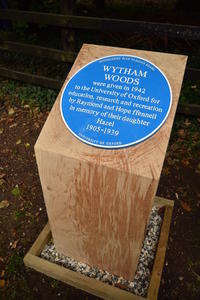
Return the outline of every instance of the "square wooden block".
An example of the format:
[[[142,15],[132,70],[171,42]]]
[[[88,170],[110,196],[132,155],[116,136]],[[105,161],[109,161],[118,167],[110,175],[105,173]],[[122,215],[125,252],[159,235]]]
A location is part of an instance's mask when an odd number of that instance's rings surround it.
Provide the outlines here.
[[[185,56],[93,45],[83,45],[81,50],[65,82],[65,85],[73,74],[85,65],[94,60],[106,56],[120,54],[138,56],[151,62],[157,66],[165,73],[171,86],[173,98],[170,113],[164,125],[152,137],[141,143],[131,147],[110,150],[93,147],[82,142],[72,135],[63,122],[60,111],[61,90],[37,141],[35,148],[36,158],[51,230],[55,244],[57,250],[78,260],[122,276],[127,279],[132,279],[134,276],[145,232],[161,172],[176,109],[186,62]]]

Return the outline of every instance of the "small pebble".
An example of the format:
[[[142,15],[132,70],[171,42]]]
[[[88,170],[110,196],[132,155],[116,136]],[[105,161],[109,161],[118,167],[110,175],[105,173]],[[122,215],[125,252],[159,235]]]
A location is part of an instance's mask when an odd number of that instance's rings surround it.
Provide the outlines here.
[[[179,279],[181,282],[184,278],[185,277],[179,277]]]

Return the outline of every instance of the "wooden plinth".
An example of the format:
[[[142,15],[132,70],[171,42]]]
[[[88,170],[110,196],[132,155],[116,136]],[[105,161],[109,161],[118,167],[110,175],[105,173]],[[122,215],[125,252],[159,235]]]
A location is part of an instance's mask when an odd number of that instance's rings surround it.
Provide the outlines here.
[[[51,238],[51,233],[50,228],[48,223],[38,237],[24,259],[25,266],[35,269],[35,270],[53,278],[59,280],[72,286],[85,291],[99,297],[103,299],[111,300],[156,300],[158,294],[162,272],[165,258],[167,243],[170,227],[173,208],[174,202],[163,198],[155,197],[155,205],[160,206],[165,206],[164,216],[159,239],[157,250],[155,258],[149,286],[148,290],[147,297],[141,297],[99,281],[93,279],[81,274],[70,270],[41,258],[39,256],[44,246],[48,243]]]
[[[81,50],[65,82],[69,80],[74,73],[86,64],[100,57],[119,54],[134,55],[148,60],[160,68],[166,75],[171,86],[173,98],[171,110],[166,122],[157,133],[147,140],[135,146],[116,150],[107,150],[89,146],[75,138],[65,126],[60,113],[60,103],[61,91],[49,115],[35,146],[36,158],[51,230],[57,250],[78,260],[122,276],[131,280],[134,276],[149,216],[158,184],[167,147],[176,109],[183,76],[186,62],[185,56],[109,47],[90,45],[84,45]]]

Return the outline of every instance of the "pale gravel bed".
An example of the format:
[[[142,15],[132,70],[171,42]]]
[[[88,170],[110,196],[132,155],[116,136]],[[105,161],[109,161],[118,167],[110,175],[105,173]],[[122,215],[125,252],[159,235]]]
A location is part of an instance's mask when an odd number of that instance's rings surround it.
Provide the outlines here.
[[[40,256],[45,259],[54,263],[61,265],[74,271],[79,272],[91,278],[94,278],[101,281],[120,288],[124,289],[137,295],[144,296],[147,294],[151,273],[152,267],[154,260],[162,222],[162,218],[160,215],[160,209],[154,206],[152,209],[150,218],[142,248],[138,263],[137,269],[133,281],[129,281],[119,276],[110,273],[104,270],[98,269],[97,267],[93,267],[81,262],[79,262],[71,258],[57,252],[54,245],[52,241],[47,244],[42,251]]]

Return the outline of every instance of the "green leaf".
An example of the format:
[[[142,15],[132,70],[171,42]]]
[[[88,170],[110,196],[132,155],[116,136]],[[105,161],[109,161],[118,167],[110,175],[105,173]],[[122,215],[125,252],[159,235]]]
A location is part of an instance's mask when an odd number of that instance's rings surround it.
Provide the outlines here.
[[[11,192],[13,196],[18,197],[20,196],[20,190],[17,184],[15,187],[16,188],[13,188]]]

